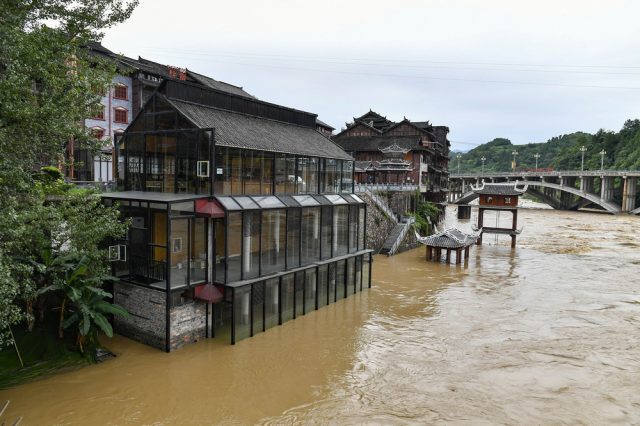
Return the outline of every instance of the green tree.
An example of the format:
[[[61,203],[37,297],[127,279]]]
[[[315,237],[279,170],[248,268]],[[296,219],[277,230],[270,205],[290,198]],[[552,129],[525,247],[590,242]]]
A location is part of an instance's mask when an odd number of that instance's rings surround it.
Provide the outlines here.
[[[35,318],[33,312],[37,289],[44,284],[34,266],[43,262],[41,255],[47,248],[73,252],[85,252],[91,263],[91,272],[100,277],[106,269],[106,255],[99,244],[105,238],[123,232],[115,209],[103,207],[93,193],[74,194],[57,177],[38,172],[41,165],[56,164],[63,161],[66,143],[71,139],[90,148],[96,148],[100,145],[82,125],[99,100],[100,95],[113,79],[115,65],[92,58],[86,45],[101,39],[103,30],[126,20],[137,4],[137,0],[0,0],[0,161],[0,315],[0,347],[8,343],[7,332],[10,325],[26,320],[32,324]],[[59,200],[51,201],[52,194],[62,195]]]

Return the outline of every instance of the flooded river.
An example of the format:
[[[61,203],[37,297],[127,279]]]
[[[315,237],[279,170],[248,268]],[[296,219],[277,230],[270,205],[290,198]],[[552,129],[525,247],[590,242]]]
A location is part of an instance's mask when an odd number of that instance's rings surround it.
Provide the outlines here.
[[[514,252],[508,246],[508,242],[487,237],[482,248],[472,248],[468,266],[426,263],[423,248],[389,258],[377,256],[374,263],[373,288],[234,345],[214,340],[203,341],[170,354],[116,336],[107,344],[119,357],[104,363],[0,392],[0,400],[12,399],[8,419],[22,414],[25,425],[63,424],[146,424],[163,425],[272,423],[409,424],[453,423],[458,424],[639,424],[640,416],[640,218],[542,210],[520,210],[519,225],[525,227]]]

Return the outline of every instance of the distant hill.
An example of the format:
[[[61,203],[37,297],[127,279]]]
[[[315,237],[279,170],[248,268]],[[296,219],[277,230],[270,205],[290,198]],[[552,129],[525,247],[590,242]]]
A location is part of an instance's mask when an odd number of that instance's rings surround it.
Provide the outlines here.
[[[543,143],[533,143],[522,145],[513,145],[509,139],[503,138],[497,138],[462,154],[460,161],[460,172],[480,171],[482,167],[481,157],[485,156],[485,172],[492,171],[508,171],[512,169],[513,151],[517,150],[517,166],[518,170],[535,168],[535,154],[539,153],[538,168],[552,168],[556,170],[579,170],[581,165],[581,156],[580,147],[584,146],[588,149],[585,153],[585,170],[596,170],[600,168],[600,152],[603,148],[606,152],[604,160],[605,168],[640,170],[640,120],[626,120],[622,129],[618,132],[600,130],[594,134],[579,132],[554,137]],[[458,170],[457,154],[452,154],[449,166],[450,171],[454,173]]]

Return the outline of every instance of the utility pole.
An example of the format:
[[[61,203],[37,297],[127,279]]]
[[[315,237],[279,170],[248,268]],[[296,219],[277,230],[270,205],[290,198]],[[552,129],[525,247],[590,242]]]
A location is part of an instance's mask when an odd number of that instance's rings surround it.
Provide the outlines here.
[[[541,154],[538,153],[534,154],[535,162],[535,169],[537,172],[538,166],[538,161],[540,157],[540,155]]]
[[[456,157],[457,159],[458,165],[457,163],[458,174],[460,174],[460,163],[461,155],[459,152]]]
[[[581,171],[584,171],[584,159],[585,153],[587,150],[588,149],[584,146],[581,146],[580,150],[581,152]]]
[[[513,163],[512,167],[514,172],[516,171],[516,164],[517,166],[516,159],[517,154],[518,156],[518,151],[514,150],[513,152],[512,150],[513,159]]]
[[[603,171],[604,161],[604,157],[606,154],[606,152],[603,148],[600,153],[601,157],[601,171]]]
[[[484,168],[486,159],[483,155],[481,158],[482,164],[482,175],[484,175]]]

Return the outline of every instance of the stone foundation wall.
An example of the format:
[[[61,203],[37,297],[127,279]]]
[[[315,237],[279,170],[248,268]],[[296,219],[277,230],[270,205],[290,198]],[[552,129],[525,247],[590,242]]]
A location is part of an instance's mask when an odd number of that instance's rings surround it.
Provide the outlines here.
[[[376,204],[365,194],[359,194],[357,195],[367,203],[367,222],[366,226],[367,248],[372,249],[376,252],[379,251],[387,237],[394,227],[395,223],[377,208]]]
[[[126,317],[114,316],[114,332],[148,345],[161,349],[165,348],[166,297],[164,292],[121,282],[114,283],[114,303],[124,307],[130,314]]]
[[[193,301],[183,305],[175,307],[171,309],[171,350],[179,348],[187,344],[196,342],[202,339],[206,338],[206,304],[199,301]]]

